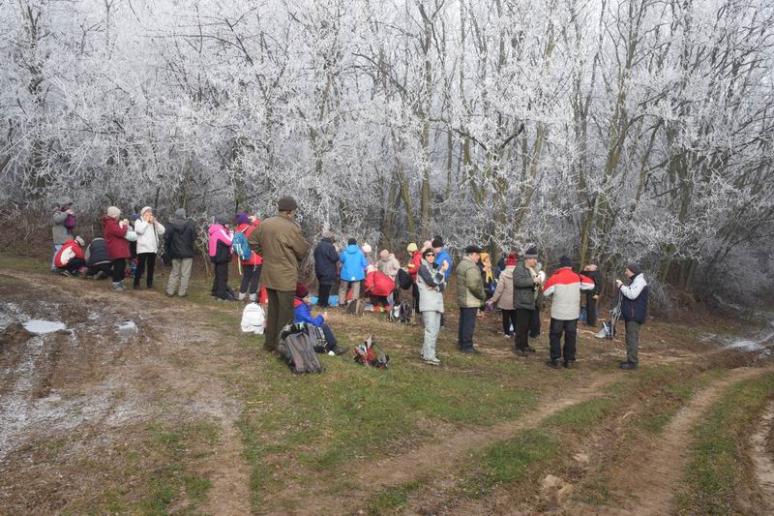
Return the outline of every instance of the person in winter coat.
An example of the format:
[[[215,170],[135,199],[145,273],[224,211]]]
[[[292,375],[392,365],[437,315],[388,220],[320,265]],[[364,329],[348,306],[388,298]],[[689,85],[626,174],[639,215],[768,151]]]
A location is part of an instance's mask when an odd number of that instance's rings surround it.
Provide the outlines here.
[[[425,250],[432,248],[432,241],[429,240],[424,242],[420,249],[412,255],[408,270],[411,275],[413,283],[412,286],[412,291],[414,302],[414,309],[417,313],[419,310],[419,306],[420,292],[416,283],[416,277],[420,267],[421,267],[422,255]]]
[[[294,323],[304,323],[321,329],[325,338],[326,345],[325,350],[326,353],[342,354],[347,350],[338,346],[336,338],[332,330],[328,324],[328,316],[327,312],[313,317],[310,303],[308,302],[309,292],[306,286],[299,282],[295,291],[294,306]]]
[[[501,273],[494,293],[488,302],[493,305],[496,305],[501,311],[503,332],[506,337],[511,337],[514,335],[516,326],[516,314],[513,303],[514,302],[513,291],[513,274],[517,263],[516,258],[509,256],[505,262],[505,268]]]
[[[147,206],[140,211],[140,216],[134,223],[134,229],[138,236],[137,243],[137,254],[138,262],[133,285],[134,289],[140,289],[140,281],[147,268],[146,284],[147,288],[152,289],[156,258],[159,249],[161,238],[165,232],[165,228],[161,223],[157,221],[151,207]]]
[[[196,229],[193,222],[187,219],[185,209],[179,207],[176,211],[170,222],[164,238],[165,246],[165,254],[171,261],[172,268],[166,286],[166,296],[174,296],[176,292],[181,298],[186,296],[192,270],[193,260],[195,253]]]
[[[61,247],[55,256],[54,263],[60,273],[66,276],[77,276],[82,272],[86,273],[86,262],[84,252],[85,242],[82,237],[76,236],[74,239],[66,241]]]
[[[339,305],[343,306],[349,302],[347,298],[348,293],[351,289],[352,297],[352,301],[358,299],[360,294],[360,284],[365,278],[365,273],[368,263],[362,250],[357,245],[356,239],[349,239],[347,247],[340,254],[339,259],[342,264],[340,273],[339,298]]]
[[[103,233],[107,246],[108,254],[111,260],[113,290],[124,291],[123,281],[126,269],[126,260],[130,257],[129,242],[127,238],[130,234],[134,235],[132,238],[136,239],[136,234],[130,230],[129,222],[127,219],[119,220],[121,213],[120,209],[114,206],[107,208],[106,216],[102,218]]]
[[[482,252],[479,263],[479,268],[481,273],[487,300],[491,298],[497,286],[492,267],[491,258],[488,252]]]
[[[381,311],[386,310],[389,305],[388,297],[392,294],[395,289],[395,282],[388,276],[379,270],[373,265],[368,265],[365,281],[365,294],[370,297],[372,303],[376,311]]]
[[[444,312],[444,302],[443,295],[446,285],[445,271],[449,266],[448,261],[439,267],[435,263],[436,256],[433,248],[427,248],[423,254],[423,259],[417,275],[417,285],[420,291],[420,312],[422,316],[424,328],[424,337],[422,349],[422,358],[424,362],[433,365],[440,365],[441,361],[437,358],[436,345],[441,323],[441,317]]]
[[[477,265],[482,249],[474,244],[465,248],[465,256],[461,261],[456,271],[458,302],[460,312],[458,342],[460,350],[464,353],[478,353],[473,344],[473,337],[475,329],[476,318],[479,310],[483,305],[486,299],[481,273]]]
[[[537,350],[529,346],[528,339],[531,325],[536,309],[536,299],[545,277],[536,271],[537,261],[537,247],[531,246],[524,255],[523,259],[514,271],[513,277],[514,299],[514,308],[516,312],[516,320],[515,351],[520,354],[533,353]]]
[[[377,264],[378,270],[388,276],[392,280],[395,285],[395,288],[392,294],[390,295],[388,300],[390,304],[395,303],[398,298],[399,290],[399,286],[397,280],[397,276],[400,269],[400,263],[394,254],[385,249],[380,252],[379,259]]]
[[[620,280],[616,280],[616,286],[621,294],[621,317],[625,320],[627,360],[620,363],[620,368],[629,370],[638,368],[638,357],[639,337],[641,325],[645,323],[647,318],[647,309],[649,289],[644,276],[640,270],[638,264],[631,263],[626,266],[625,275],[629,282],[628,286]]]
[[[86,264],[88,268],[86,275],[88,277],[92,277],[97,280],[111,276],[111,261],[108,252],[106,239],[99,237],[95,237],[89,244],[85,253]]]
[[[416,243],[412,242],[408,244],[408,245],[406,250],[408,254],[408,263],[406,269],[410,276],[412,281],[416,281],[416,276],[418,272],[419,267],[417,264],[418,262],[421,266],[421,253]]]
[[[240,301],[245,300],[249,295],[249,301],[254,302],[257,300],[258,287],[261,274],[263,259],[260,254],[253,252],[248,260],[241,260],[242,270],[243,274],[238,297]],[[236,231],[244,234],[248,240],[250,235],[260,226],[260,221],[255,215],[249,215],[245,212],[242,212],[237,215],[236,220],[237,224]]]
[[[597,322],[597,304],[602,283],[598,268],[596,264],[591,263],[586,265],[583,270],[583,274],[594,282],[594,288],[585,292],[586,302],[586,324],[589,326],[595,327]]]
[[[544,294],[545,298],[554,297],[551,307],[550,340],[550,358],[547,363],[548,367],[559,368],[559,361],[563,359],[564,368],[570,368],[576,359],[577,322],[580,314],[580,305],[581,291],[592,291],[595,283],[589,278],[573,271],[571,259],[564,255],[560,259],[560,266],[546,282],[544,286]],[[562,333],[564,333],[564,348],[561,347],[561,341]]]
[[[374,263],[372,252],[373,250],[369,243],[364,243],[361,247],[361,249],[366,259],[366,261],[369,265]]]
[[[72,200],[65,197],[58,202],[54,210],[52,217],[52,228],[53,250],[51,268],[52,272],[57,272],[58,270],[54,263],[54,258],[65,242],[73,239],[73,233],[76,223],[76,218],[72,206]]]
[[[336,283],[338,276],[338,272],[339,254],[334,245],[335,239],[333,235],[330,231],[324,231],[321,239],[314,251],[315,272],[318,282],[319,287],[318,298],[318,306],[325,308],[329,307],[329,298],[332,287]]]
[[[231,261],[231,249],[233,234],[228,226],[229,221],[227,216],[221,215],[215,218],[214,224],[210,225],[208,231],[209,238],[208,243],[208,252],[210,259],[214,265],[214,276],[212,290],[212,295],[217,299],[225,301],[236,301],[229,293],[228,280],[228,268]]]
[[[445,271],[445,277],[447,284],[450,278],[453,268],[453,264],[451,256],[444,246],[445,244],[441,236],[435,236],[431,243],[431,245],[435,253],[435,263],[440,267],[444,267]]]
[[[301,229],[295,221],[298,205],[292,197],[281,197],[278,203],[278,215],[264,220],[257,230],[252,233],[248,239],[251,249],[263,256],[263,282],[268,292],[268,306],[264,347],[268,351],[275,351],[278,345],[281,329],[293,320],[293,303],[295,291],[298,281],[298,273],[299,265],[308,252],[310,246],[303,237]]]

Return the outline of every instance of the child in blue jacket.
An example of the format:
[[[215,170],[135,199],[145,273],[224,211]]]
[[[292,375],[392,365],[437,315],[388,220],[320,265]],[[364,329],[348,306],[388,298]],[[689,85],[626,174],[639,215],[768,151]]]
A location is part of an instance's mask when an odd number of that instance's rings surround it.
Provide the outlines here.
[[[313,317],[311,310],[311,306],[307,299],[309,292],[305,285],[301,283],[297,283],[294,302],[294,323],[304,323],[321,329],[325,337],[326,343],[325,352],[332,352],[338,355],[344,353],[346,350],[337,346],[337,341],[331,329],[326,322],[328,317],[326,312]]]

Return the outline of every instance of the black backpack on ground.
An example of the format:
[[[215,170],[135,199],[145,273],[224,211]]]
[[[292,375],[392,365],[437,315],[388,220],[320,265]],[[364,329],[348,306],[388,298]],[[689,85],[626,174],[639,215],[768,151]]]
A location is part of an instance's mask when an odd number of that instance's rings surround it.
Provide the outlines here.
[[[315,346],[317,343],[317,336],[311,332],[306,325],[298,325],[294,324],[285,327],[282,332],[280,342],[277,349],[283,359],[288,365],[292,372],[299,374],[310,373],[321,373],[323,368],[315,351]]]
[[[398,271],[396,279],[398,284],[401,289],[406,290],[412,288],[412,282],[410,274],[406,270],[401,268]]]

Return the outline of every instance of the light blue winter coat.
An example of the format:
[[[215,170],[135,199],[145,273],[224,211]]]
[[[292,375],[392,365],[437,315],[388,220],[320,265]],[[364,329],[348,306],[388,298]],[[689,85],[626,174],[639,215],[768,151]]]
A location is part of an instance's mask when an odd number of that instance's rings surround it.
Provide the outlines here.
[[[348,245],[340,254],[340,260],[342,264],[340,275],[341,280],[350,282],[353,281],[361,281],[365,279],[365,271],[368,265],[365,255],[357,245]]]

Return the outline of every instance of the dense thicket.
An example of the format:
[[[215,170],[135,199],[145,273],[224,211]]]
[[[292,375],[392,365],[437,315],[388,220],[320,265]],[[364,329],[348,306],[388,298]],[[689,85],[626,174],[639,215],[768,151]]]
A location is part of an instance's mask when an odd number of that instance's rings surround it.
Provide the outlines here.
[[[263,0],[0,0],[0,167],[3,203],[22,211],[49,206],[61,193],[74,197],[80,211],[95,214],[109,204],[123,206],[154,204],[163,210],[183,206],[200,217],[247,208],[267,213],[274,199],[289,192],[298,198],[309,237],[325,228],[393,244],[439,232],[455,245],[477,240],[500,250],[516,242],[536,241],[553,257],[562,252],[616,266],[627,259],[643,259],[653,275],[688,288],[695,279],[717,276],[731,267],[752,271],[741,284],[763,286],[760,274],[770,274],[774,187],[772,172],[774,7],[768,0]]]

